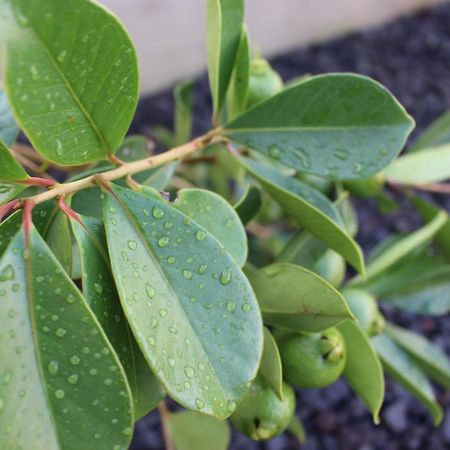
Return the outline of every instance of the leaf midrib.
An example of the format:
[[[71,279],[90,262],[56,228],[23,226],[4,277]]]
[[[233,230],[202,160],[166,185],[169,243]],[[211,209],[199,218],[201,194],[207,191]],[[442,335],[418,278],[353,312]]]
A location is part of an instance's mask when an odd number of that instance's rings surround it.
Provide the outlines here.
[[[279,127],[275,126],[269,127],[256,127],[252,128],[248,127],[244,128],[224,127],[225,134],[250,133],[260,132],[267,133],[292,132],[304,132],[302,131],[310,132],[334,132],[339,131],[346,132],[350,131],[373,130],[379,130],[409,126],[409,122],[387,125],[371,125],[349,126],[299,126]]]

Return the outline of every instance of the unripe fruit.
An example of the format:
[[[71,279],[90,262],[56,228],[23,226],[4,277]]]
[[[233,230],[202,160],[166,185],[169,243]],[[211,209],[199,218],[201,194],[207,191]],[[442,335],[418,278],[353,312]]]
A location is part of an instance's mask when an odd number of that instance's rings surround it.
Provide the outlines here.
[[[230,418],[238,431],[254,440],[265,440],[270,439],[277,435],[282,433],[288,426],[294,413],[295,407],[295,396],[292,388],[287,384],[283,382],[282,391],[284,400],[280,400],[274,391],[262,381],[257,378],[252,385],[247,395]]]
[[[330,328],[319,333],[307,333],[298,334],[296,333],[284,334],[279,341],[279,348],[283,366],[283,373],[285,378],[288,382],[303,388],[322,388],[336,381],[342,373],[345,366],[346,358],[346,353],[344,343],[342,336],[336,328]]]
[[[370,337],[381,333],[384,328],[384,318],[380,312],[376,299],[368,292],[364,290],[356,288],[350,288],[348,289],[344,289],[342,293],[346,299],[350,309],[356,318],[361,327]]]
[[[339,287],[344,280],[346,272],[346,265],[344,259],[339,254],[332,250],[328,249],[319,259],[313,267],[313,271],[326,280],[334,287]]]
[[[247,99],[247,103],[246,107],[250,108],[256,104],[271,97],[279,92],[283,89],[283,81],[276,71],[274,71],[266,59],[256,58],[251,62],[250,71],[249,89]]]

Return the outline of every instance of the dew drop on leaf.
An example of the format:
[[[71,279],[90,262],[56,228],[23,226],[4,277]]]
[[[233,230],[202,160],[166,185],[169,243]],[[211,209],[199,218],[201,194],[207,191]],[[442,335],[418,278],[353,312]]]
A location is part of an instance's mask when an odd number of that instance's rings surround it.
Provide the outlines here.
[[[230,268],[226,269],[221,273],[219,280],[222,285],[228,285],[231,281],[232,276],[231,272]]]
[[[133,240],[129,240],[128,243],[128,247],[132,250],[136,250],[137,246],[137,242]]]
[[[59,364],[57,361],[53,360],[49,362],[47,369],[50,375],[55,375],[58,373],[59,369]]]

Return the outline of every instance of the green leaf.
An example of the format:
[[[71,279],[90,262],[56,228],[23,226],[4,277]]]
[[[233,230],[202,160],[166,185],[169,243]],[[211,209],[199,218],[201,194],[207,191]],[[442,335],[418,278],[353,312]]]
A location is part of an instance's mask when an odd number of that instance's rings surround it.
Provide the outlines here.
[[[352,315],[342,295],[327,282],[312,272],[304,268],[290,264],[282,263],[269,266],[247,274],[254,290],[262,311],[265,323],[296,331],[317,332],[336,325],[347,319],[353,319]]]
[[[6,182],[4,183],[21,181],[27,179],[28,175],[19,163],[15,159],[7,147],[0,140],[0,165],[1,169],[0,176],[0,182]]]
[[[149,364],[168,392],[175,400],[186,407],[222,418],[228,417],[247,390],[249,383],[256,375],[262,351],[263,335],[260,312],[250,285],[239,268],[217,240],[195,222],[162,200],[111,185],[105,197],[104,211],[107,237],[113,271],[123,308],[136,338]]]
[[[117,18],[95,2],[83,0],[46,0],[45,7],[33,0],[2,0],[2,7],[13,10],[0,26],[4,29],[4,58],[6,90],[15,116],[36,150],[49,160],[64,165],[76,165],[103,159],[116,150],[124,138],[134,114],[138,96],[138,73],[136,55],[132,42]]]
[[[109,264],[105,235],[102,223],[98,220],[79,216],[79,220],[71,220],[72,227],[80,251],[83,295],[117,353],[126,372],[135,404],[136,420],[142,417],[156,407],[163,398],[163,394],[155,377],[151,372],[133,338],[122,309]]]
[[[234,208],[239,216],[242,223],[245,225],[253,219],[257,215],[260,210],[262,206],[262,201],[261,194],[258,188],[250,184],[248,184],[246,189],[243,195]]]
[[[339,253],[354,267],[360,272],[364,273],[364,261],[362,251],[358,245],[342,226],[342,219],[337,209],[323,194],[298,180],[284,175],[271,167],[260,162],[244,158],[237,159],[263,186],[271,196],[275,200],[282,206],[286,213],[292,217],[305,229],[332,249]]]
[[[269,330],[265,326],[264,331],[264,344],[262,357],[259,371],[260,375],[264,380],[274,391],[281,400],[283,400],[282,384],[283,380],[282,375],[282,365],[278,347],[274,338]]]
[[[446,112],[435,120],[419,137],[414,143],[411,148],[410,151],[420,150],[425,148],[439,146],[443,144],[450,144],[450,112]]]
[[[0,286],[5,293],[0,302],[0,349],[2,356],[2,382],[0,386],[0,429],[0,448],[50,449],[48,450],[92,448],[94,441],[101,443],[99,448],[127,448],[132,435],[133,419],[130,390],[120,363],[114,351],[76,286],[70,280],[34,227],[32,227],[28,239],[23,229],[17,234],[0,261]]]
[[[293,416],[290,423],[288,427],[288,431],[294,435],[298,440],[301,444],[305,443],[307,439],[307,435],[304,427],[302,423],[299,418],[295,415],[293,415]]]
[[[18,135],[19,131],[18,127],[12,114],[9,105],[8,100],[4,91],[0,90],[0,141],[2,141],[9,146],[13,144],[16,139]]]
[[[177,85],[174,90],[175,107],[174,128],[174,145],[181,145],[187,142],[191,138],[193,117],[193,103],[194,99],[193,95],[194,91],[194,82],[189,80],[189,81],[184,82]]]
[[[427,223],[433,220],[441,209],[434,204],[416,196],[417,197],[409,197],[412,203],[418,211],[422,217]],[[450,262],[450,219],[447,220],[443,227],[435,234],[434,239],[440,250],[446,257]]]
[[[227,111],[229,119],[233,119],[240,114],[245,111],[247,101],[250,77],[250,46],[248,32],[245,23],[242,28],[239,46],[237,51],[235,64],[230,83],[227,101]]]
[[[240,41],[244,10],[244,0],[207,0],[207,52],[209,81],[213,103],[214,117],[217,118],[222,108],[230,81]]]
[[[411,253],[418,247],[432,239],[435,234],[440,230],[447,220],[447,215],[444,211],[440,211],[432,221],[416,231],[409,234],[389,246],[375,258],[368,263],[366,269],[366,282],[385,271],[391,267],[400,260]]]
[[[227,422],[220,421],[214,418],[192,411],[183,411],[169,415],[168,422],[169,430],[175,444],[176,450],[227,450],[231,437],[231,433]]]
[[[347,356],[346,365],[344,371],[344,375],[347,381],[373,415],[373,420],[377,425],[379,422],[379,413],[383,403],[385,385],[382,367],[379,359],[371,344],[369,339],[359,325],[353,321],[346,321],[338,327],[344,339]]]
[[[177,199],[172,205],[192,219],[217,239],[239,266],[242,267],[246,261],[248,249],[246,232],[237,214],[228,202],[218,195],[208,190],[196,189],[183,189],[178,192]]]
[[[306,172],[333,179],[351,179],[364,178],[379,171],[389,164],[399,153],[413,127],[413,120],[393,96],[383,87],[375,81],[363,76],[351,74],[329,74],[309,78],[259,104],[231,122],[224,129],[225,135],[232,140],[248,147],[288,166]]]
[[[427,378],[421,370],[406,352],[386,335],[381,335],[371,339],[372,343],[378,353],[386,371],[392,378],[402,385],[430,411],[434,419],[434,423],[437,425],[442,421],[443,413],[442,409],[436,401],[432,386]]]
[[[0,183],[0,206],[4,204],[18,196],[26,187],[23,185],[10,184],[6,184]]]
[[[384,172],[386,179],[390,182],[401,184],[413,185],[431,183],[442,181],[450,178],[450,143],[435,147],[422,149],[422,150],[408,153],[395,160]]]
[[[421,367],[423,371],[438,383],[448,390],[450,389],[450,361],[446,354],[421,335],[388,323],[386,326],[386,334],[398,344],[412,356],[417,364]]]

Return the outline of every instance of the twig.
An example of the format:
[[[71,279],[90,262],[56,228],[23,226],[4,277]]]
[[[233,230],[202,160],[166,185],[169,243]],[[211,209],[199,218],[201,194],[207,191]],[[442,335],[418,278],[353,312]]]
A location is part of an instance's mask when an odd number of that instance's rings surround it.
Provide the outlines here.
[[[164,442],[165,446],[165,450],[175,450],[174,444],[172,438],[168,425],[168,421],[169,419],[170,413],[166,405],[165,400],[160,402],[158,409],[159,410],[162,428]]]

